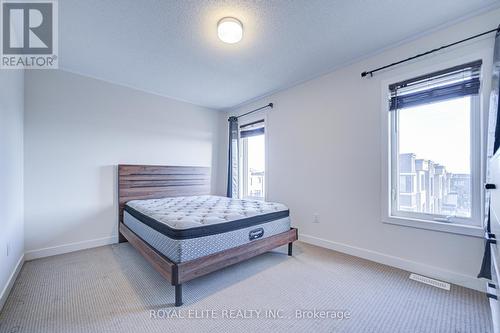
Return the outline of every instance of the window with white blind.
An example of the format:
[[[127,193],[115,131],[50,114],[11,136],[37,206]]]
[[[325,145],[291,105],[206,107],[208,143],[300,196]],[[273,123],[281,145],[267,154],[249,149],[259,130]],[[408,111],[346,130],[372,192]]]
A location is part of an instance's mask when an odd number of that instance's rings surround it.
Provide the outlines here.
[[[390,215],[394,217],[407,218],[424,222],[428,221],[470,226],[480,226],[480,122],[479,101],[480,75],[481,61],[475,61],[389,85],[390,141]]]

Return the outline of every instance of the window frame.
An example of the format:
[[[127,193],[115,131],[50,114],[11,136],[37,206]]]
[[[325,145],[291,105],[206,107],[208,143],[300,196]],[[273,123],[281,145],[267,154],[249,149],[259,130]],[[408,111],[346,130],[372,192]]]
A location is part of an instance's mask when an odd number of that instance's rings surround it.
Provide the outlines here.
[[[399,198],[398,191],[401,187],[399,178],[403,176],[408,177],[408,176],[399,172],[398,132],[396,132],[398,119],[398,112],[401,110],[388,111],[390,114],[390,146],[391,162],[389,171],[391,175],[390,179],[391,187],[390,211],[391,217],[412,219],[420,221],[439,222],[457,225],[474,226],[481,227],[480,210],[480,190],[481,185],[480,178],[480,139],[480,113],[479,96],[470,96],[470,150],[471,158],[470,162],[471,178],[471,217],[467,218],[464,217],[450,216],[443,214],[436,214],[417,212],[402,211],[398,209],[399,205]],[[415,178],[421,176],[417,173],[412,180],[412,188],[416,187],[418,182]],[[404,193],[413,193],[411,192],[401,192]]]
[[[484,238],[484,230],[482,225],[485,215],[483,210],[484,204],[484,192],[482,188],[486,172],[484,158],[486,154],[485,146],[486,138],[486,129],[485,112],[488,108],[489,98],[489,89],[491,85],[491,76],[484,73],[490,73],[490,64],[493,56],[488,52],[478,51],[457,57],[452,60],[448,57],[436,57],[425,65],[420,64],[419,69],[415,71],[415,65],[411,71],[401,69],[398,74],[380,80],[381,105],[379,109],[381,113],[381,196],[381,222],[385,224],[456,234],[480,238]],[[428,220],[413,216],[393,216],[391,203],[392,199],[391,183],[392,179],[391,168],[393,164],[391,150],[391,114],[387,100],[389,85],[398,82],[443,69],[474,61],[482,58],[483,64],[480,77],[481,84],[478,96],[473,97],[477,99],[479,108],[477,117],[473,117],[475,123],[470,125],[478,132],[470,134],[475,140],[471,148],[471,155],[480,172],[473,177],[477,180],[472,184],[471,195],[479,200],[479,204],[475,205],[477,212],[477,225],[471,225],[457,224],[433,220]],[[431,191],[433,184],[428,184],[431,186],[427,190]]]
[[[239,155],[239,169],[240,167],[239,173],[240,175],[239,180],[240,184],[239,188],[240,190],[239,197],[243,199],[249,200],[253,200],[266,201],[267,195],[267,180],[268,174],[267,170],[268,160],[268,156],[267,152],[268,150],[267,121],[266,117],[261,115],[254,118],[247,120],[242,124],[240,126],[244,126],[253,122],[254,121],[263,120],[263,126],[265,130],[264,135],[264,160],[265,167],[263,193],[263,197],[249,196],[244,195],[248,192],[248,181],[247,177],[248,169],[248,159],[245,157],[248,151],[248,138],[239,138],[240,145],[239,150],[240,154]],[[240,127],[238,132],[241,132],[241,127]]]

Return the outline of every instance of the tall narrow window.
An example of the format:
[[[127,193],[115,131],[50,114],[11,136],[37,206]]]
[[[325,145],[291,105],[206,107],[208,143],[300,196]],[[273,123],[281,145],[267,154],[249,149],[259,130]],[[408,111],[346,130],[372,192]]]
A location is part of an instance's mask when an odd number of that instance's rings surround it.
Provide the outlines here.
[[[392,216],[466,225],[480,225],[480,151],[479,126],[480,120],[478,95],[480,82],[479,77],[481,60],[390,85],[391,141],[391,190],[390,211]]]
[[[241,156],[241,185],[241,197],[245,199],[265,200],[265,132],[264,119],[241,126],[240,128]]]

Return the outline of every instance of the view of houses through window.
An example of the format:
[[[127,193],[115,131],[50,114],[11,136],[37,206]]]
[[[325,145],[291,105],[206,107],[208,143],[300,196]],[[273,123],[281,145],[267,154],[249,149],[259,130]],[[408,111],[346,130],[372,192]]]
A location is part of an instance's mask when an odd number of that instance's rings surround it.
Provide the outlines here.
[[[397,199],[399,211],[434,214],[469,218],[471,214],[471,129],[470,121],[471,115],[471,104],[470,97],[463,97],[435,103],[400,109],[398,113],[398,195]]]
[[[407,153],[399,155],[400,173],[399,209],[403,211],[407,211],[446,215],[465,217],[470,217],[471,209],[471,192],[470,174],[456,173],[449,172],[446,167],[431,160],[421,159],[412,153]]]

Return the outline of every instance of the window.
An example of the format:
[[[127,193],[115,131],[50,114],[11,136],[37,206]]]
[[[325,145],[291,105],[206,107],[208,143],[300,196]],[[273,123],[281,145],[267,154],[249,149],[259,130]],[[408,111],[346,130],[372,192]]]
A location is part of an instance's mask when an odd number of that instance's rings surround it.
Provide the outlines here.
[[[242,184],[240,198],[247,199],[265,200],[265,134],[264,119],[245,125],[240,126],[241,156],[240,155],[241,163],[241,175],[240,184]]]
[[[400,192],[403,193],[412,193],[413,191],[413,185],[412,187],[413,181],[413,176],[411,175],[401,175],[400,178]]]
[[[421,172],[420,177],[420,191],[426,191],[425,173]]]
[[[481,61],[477,61],[394,84],[389,85],[390,100],[389,104],[390,120],[390,184],[391,194],[389,211],[392,217],[408,218],[421,221],[429,221],[461,225],[480,226],[480,131],[478,127],[480,123],[479,102],[479,76]]]

